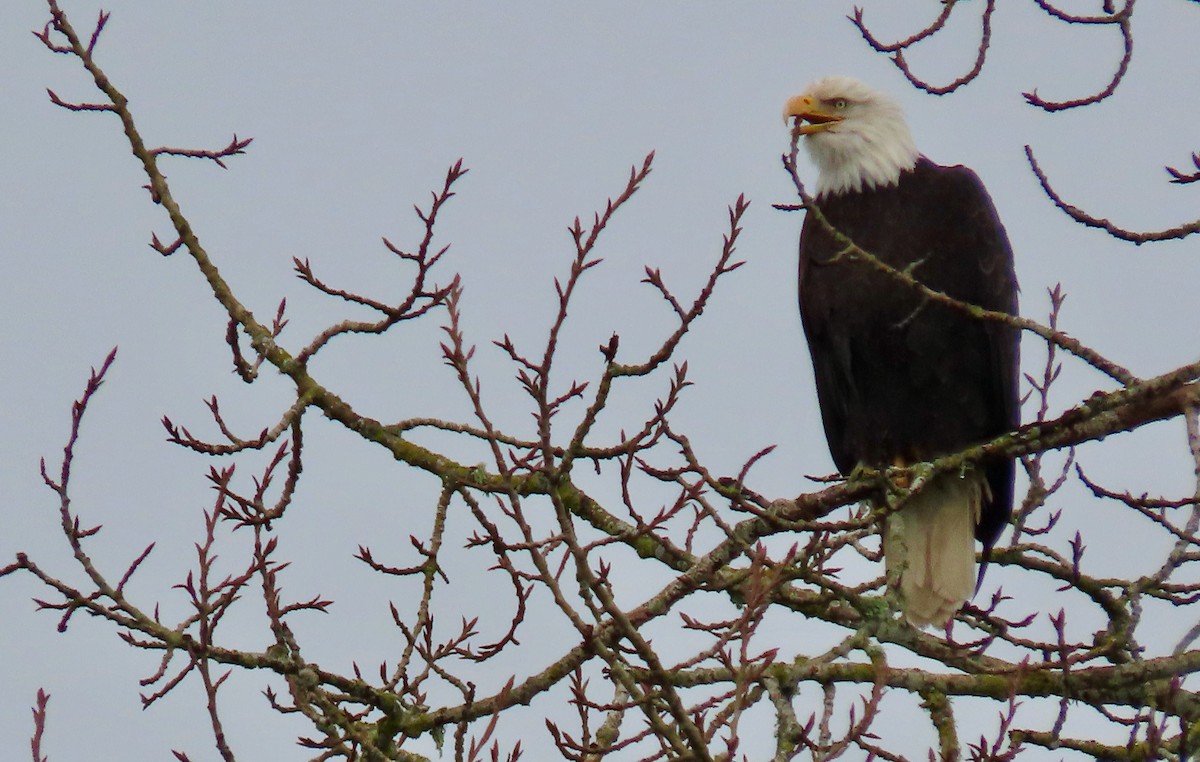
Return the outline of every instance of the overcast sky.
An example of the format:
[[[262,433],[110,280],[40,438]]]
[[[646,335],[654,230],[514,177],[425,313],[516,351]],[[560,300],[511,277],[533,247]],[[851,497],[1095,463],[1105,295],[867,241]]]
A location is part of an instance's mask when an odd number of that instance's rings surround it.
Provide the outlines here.
[[[796,200],[779,160],[789,138],[779,116],[784,100],[821,74],[850,73],[894,94],[906,107],[919,148],[936,162],[973,166],[991,191],[1015,247],[1024,315],[1044,320],[1047,288],[1061,281],[1069,296],[1060,327],[1143,376],[1197,359],[1199,259],[1194,241],[1136,248],[1080,228],[1050,206],[1027,168],[1022,147],[1030,143],[1067,200],[1129,228],[1165,228],[1197,216],[1196,187],[1169,187],[1162,165],[1184,166],[1199,147],[1197,93],[1200,8],[1183,2],[1138,5],[1134,64],[1116,96],[1097,107],[1049,116],[1024,105],[1021,91],[1036,88],[1047,98],[1077,98],[1104,86],[1121,52],[1116,30],[1066,28],[1027,3],[1004,3],[994,20],[994,49],[980,79],[943,99],[915,92],[887,60],[866,47],[839,2],[682,3],[288,3],[115,1],[96,59],[127,97],[149,144],[217,148],[235,133],[255,142],[224,171],[206,162],[164,161],[173,189],[209,251],[244,302],[264,318],[287,296],[290,348],[350,312],[295,280],[290,259],[307,257],[329,282],[387,297],[406,282],[378,238],[411,245],[421,232],[410,205],[425,202],[458,157],[470,168],[437,233],[451,247],[445,271],[463,274],[465,329],[499,422],[527,432],[529,412],[494,341],[506,332],[530,351],[543,339],[555,306],[552,278],[565,273],[573,251],[566,228],[620,191],[631,167],[654,149],[655,171],[601,241],[604,264],[591,275],[569,326],[564,375],[590,379],[600,367],[595,347],[616,330],[631,361],[670,329],[669,315],[641,278],[650,264],[681,294],[694,293],[719,253],[728,207],[743,192],[751,202],[738,254],[747,264],[728,279],[680,353],[695,382],[678,414],[712,469],[729,474],[767,444],[778,448],[756,471],[758,491],[782,498],[812,488],[802,475],[831,472],[795,304],[796,241],[802,217],[770,208]],[[28,31],[42,28],[48,10],[36,0],[7,0],[0,9],[0,303],[4,326],[0,414],[0,565],[22,550],[77,582],[57,521],[56,500],[37,475],[39,456],[55,464],[88,369],[119,344],[118,362],[87,420],[74,485],[75,507],[88,523],[105,525],[94,556],[114,573],[150,542],[159,543],[134,591],[178,614],[184,602],[167,588],[187,570],[210,497],[204,460],[163,442],[162,415],[208,433],[202,400],[215,393],[246,434],[274,422],[288,389],[273,377],[246,389],[229,373],[223,315],[187,256],[161,257],[147,246],[151,233],[173,238],[112,115],[70,114],[48,103],[47,86],[69,101],[97,97],[76,61],[47,51]],[[78,617],[65,635],[28,600],[45,592],[24,577],[0,582],[0,754],[24,754],[37,687],[53,693],[47,750],[53,759],[167,759],[172,748],[213,759],[198,689],[180,691],[146,714],[139,711],[137,679],[154,672],[154,657],[128,651],[108,626]],[[401,554],[428,500],[387,457],[313,417],[304,493],[283,544],[299,562],[289,584],[297,597],[327,594],[344,607],[313,630],[314,649],[336,663],[338,644],[395,648],[386,615],[387,590],[350,559],[361,541]],[[381,421],[426,414],[467,421],[469,410],[438,354],[438,319],[380,342],[344,341],[316,366],[320,380]],[[1178,495],[1192,491],[1180,424],[1176,421],[1081,449],[1081,462],[1113,488]],[[966,3],[959,23],[912,61],[938,83],[957,77],[975,57],[977,3]],[[306,759],[291,743],[299,728],[249,712],[230,721],[235,749],[247,759]],[[936,2],[866,3],[881,38],[907,37],[941,8]],[[1055,402],[1064,407],[1107,384],[1098,374],[1071,364]],[[88,30],[99,8],[90,0],[63,0],[76,29]],[[230,699],[261,708],[261,682],[238,677]],[[1064,531],[1097,523],[1065,498]],[[1100,534],[1096,553],[1128,547],[1129,538]],[[246,627],[245,648],[262,648],[266,632]],[[1026,339],[1026,370],[1036,371],[1042,352]],[[1174,635],[1193,622],[1163,624]]]

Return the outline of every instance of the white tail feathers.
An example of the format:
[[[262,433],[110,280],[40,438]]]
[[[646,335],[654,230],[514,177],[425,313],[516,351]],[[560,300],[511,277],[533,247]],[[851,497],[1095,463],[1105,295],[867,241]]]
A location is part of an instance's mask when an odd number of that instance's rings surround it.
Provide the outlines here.
[[[980,516],[981,504],[987,485],[981,473],[970,473],[963,477],[951,473],[936,477],[886,521],[884,536],[885,567],[890,580],[898,575],[901,607],[908,621],[917,627],[944,626],[973,594],[976,581],[975,548],[974,532]]]

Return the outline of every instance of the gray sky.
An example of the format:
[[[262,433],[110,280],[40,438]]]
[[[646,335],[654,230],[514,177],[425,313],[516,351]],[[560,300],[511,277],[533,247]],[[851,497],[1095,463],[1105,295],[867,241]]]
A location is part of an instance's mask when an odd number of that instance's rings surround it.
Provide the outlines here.
[[[631,166],[656,150],[655,172],[601,241],[604,263],[589,279],[568,329],[560,383],[598,373],[596,346],[616,330],[629,357],[654,345],[671,327],[664,305],[640,279],[651,264],[679,294],[693,294],[719,253],[728,206],[743,192],[752,202],[738,254],[747,264],[730,277],[681,351],[695,382],[678,415],[714,471],[731,473],[764,445],[779,446],[755,471],[757,490],[783,498],[811,488],[802,475],[831,472],[795,306],[795,246],[802,216],[770,209],[795,199],[778,157],[787,147],[781,103],[818,75],[851,73],[895,94],[906,106],[919,148],[935,161],[971,165],[988,185],[1014,242],[1025,316],[1045,319],[1047,287],[1061,281],[1069,295],[1060,327],[1144,376],[1196,359],[1199,262],[1193,241],[1136,248],[1081,229],[1049,205],[1023,161],[1028,142],[1067,200],[1130,228],[1164,228],[1196,216],[1196,189],[1168,187],[1162,165],[1184,166],[1196,149],[1198,58],[1180,60],[1200,36],[1200,11],[1183,3],[1138,6],[1134,65],[1116,97],[1097,107],[1051,116],[1025,106],[1020,91],[1037,87],[1045,97],[1079,98],[1106,83],[1121,49],[1113,29],[1066,29],[1027,3],[1005,3],[995,18],[994,50],[979,81],[940,99],[913,90],[886,59],[869,51],[837,2],[528,4],[408,3],[337,4],[155,3],[114,1],[97,58],[127,97],[150,144],[217,148],[235,133],[256,141],[224,171],[205,162],[166,162],[175,195],[241,299],[264,318],[287,296],[290,347],[351,312],[294,279],[291,257],[307,258],[329,282],[386,296],[406,284],[378,237],[407,245],[420,234],[410,205],[425,202],[459,156],[470,169],[445,213],[438,241],[452,244],[445,271],[463,273],[465,326],[492,409],[501,423],[527,432],[530,414],[494,341],[506,332],[531,352],[544,337],[555,306],[552,278],[565,273],[572,251],[566,227],[620,191]],[[246,389],[229,373],[223,316],[188,257],[162,258],[146,245],[152,231],[168,237],[166,215],[148,201],[139,169],[111,115],[69,114],[47,102],[45,87],[72,101],[95,98],[77,61],[48,53],[31,34],[48,16],[36,0],[9,0],[0,11],[0,199],[0,308],[5,326],[0,417],[0,565],[21,550],[78,582],[57,526],[56,501],[37,476],[38,457],[56,461],[88,369],[119,344],[120,358],[87,418],[74,485],[75,509],[105,530],[91,550],[114,575],[150,541],[159,545],[132,590],[173,616],[183,612],[183,596],[168,589],[190,566],[210,496],[205,460],[162,442],[161,415],[209,434],[203,399],[215,393],[245,434],[270,424],[286,403],[287,387],[272,377]],[[199,689],[186,687],[147,713],[139,712],[137,679],[154,672],[154,656],[129,651],[107,626],[78,616],[64,635],[27,601],[44,593],[26,577],[0,581],[0,748],[23,754],[38,686],[53,694],[47,749],[53,759],[167,759],[172,748],[212,759]],[[339,601],[333,615],[310,622],[314,659],[344,668],[357,657],[368,671],[398,646],[384,603],[397,593],[349,558],[362,541],[398,560],[427,525],[428,484],[327,423],[310,420],[305,486],[282,543],[298,563],[284,584],[299,599],[320,593]],[[322,381],[382,421],[423,414],[466,420],[470,411],[438,354],[440,318],[379,341],[342,341],[314,367]],[[1177,421],[1080,449],[1080,461],[1111,488],[1179,495],[1192,489]],[[246,758],[302,759],[290,720],[262,719],[261,681],[239,674],[228,689],[230,705],[254,708],[229,719],[235,749]],[[912,60],[934,82],[952,80],[973,60],[976,33],[964,22]],[[866,3],[881,38],[905,36],[923,25],[937,3]],[[1098,374],[1070,362],[1056,400],[1063,407],[1106,384]],[[623,400],[607,431],[644,421],[645,401],[666,387],[662,380]],[[1097,521],[1084,502],[1065,498],[1064,537]],[[260,622],[251,615],[228,626],[249,649],[266,645]],[[64,8],[81,31],[96,19],[96,4],[66,0]],[[1091,535],[1097,558],[1128,546],[1128,535]],[[1043,352],[1026,340],[1026,371],[1036,372]],[[1194,622],[1183,616],[1163,626],[1175,638]],[[461,603],[465,615],[489,604],[486,596]]]

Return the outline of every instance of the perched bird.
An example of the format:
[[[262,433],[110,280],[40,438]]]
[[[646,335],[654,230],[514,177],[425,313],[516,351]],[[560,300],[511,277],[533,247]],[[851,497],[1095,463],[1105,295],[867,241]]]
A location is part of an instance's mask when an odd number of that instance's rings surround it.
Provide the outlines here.
[[[930,460],[1008,432],[1019,425],[1019,331],[1005,323],[978,318],[932,299],[854,255],[809,212],[800,237],[799,301],[802,323],[808,341],[824,428],[833,460],[843,475],[859,466],[903,466]],[[819,169],[814,203],[834,228],[877,259],[956,300],[1016,316],[1017,286],[1010,243],[991,200],[976,173],[962,166],[938,166],[917,151],[899,104],[857,80],[840,76],[820,79],[786,103],[784,114]],[[883,546],[889,577],[898,576],[900,601],[907,619],[916,626],[945,626],[976,588],[975,540],[982,542],[984,563],[1012,512],[1014,463],[1008,460],[934,477],[885,522]]]

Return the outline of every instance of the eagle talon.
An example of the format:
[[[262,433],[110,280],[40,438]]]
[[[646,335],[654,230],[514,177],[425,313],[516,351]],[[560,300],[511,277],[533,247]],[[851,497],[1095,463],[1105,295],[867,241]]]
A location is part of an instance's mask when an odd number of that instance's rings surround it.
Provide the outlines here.
[[[854,466],[850,474],[846,476],[847,481],[872,479],[877,477],[879,473],[878,470],[860,462]]]

